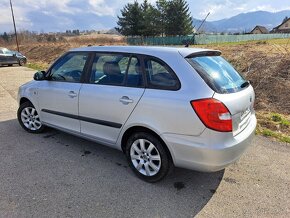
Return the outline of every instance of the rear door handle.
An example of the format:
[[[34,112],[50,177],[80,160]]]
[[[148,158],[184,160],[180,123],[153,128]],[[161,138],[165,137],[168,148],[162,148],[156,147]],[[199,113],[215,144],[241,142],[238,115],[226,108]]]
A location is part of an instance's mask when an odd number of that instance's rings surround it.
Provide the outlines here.
[[[68,96],[72,98],[77,97],[77,93],[73,92],[75,91],[70,91],[68,95]]]
[[[119,99],[119,101],[126,105],[130,103],[133,103],[134,102],[132,98],[131,100],[128,96],[123,96],[123,97]]]

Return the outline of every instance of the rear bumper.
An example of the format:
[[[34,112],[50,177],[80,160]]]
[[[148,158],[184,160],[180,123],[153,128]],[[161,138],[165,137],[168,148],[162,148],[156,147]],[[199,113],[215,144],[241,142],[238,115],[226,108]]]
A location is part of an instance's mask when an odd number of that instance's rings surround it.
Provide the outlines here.
[[[238,160],[250,144],[255,134],[255,130],[257,122],[255,115],[253,114],[250,121],[248,125],[242,132],[235,136],[233,136],[233,133],[223,133],[207,129],[199,136],[193,136],[170,134],[162,134],[161,136],[167,145],[172,155],[173,161],[175,166],[190,169],[207,172],[212,172],[217,171],[223,169],[230,164]]]

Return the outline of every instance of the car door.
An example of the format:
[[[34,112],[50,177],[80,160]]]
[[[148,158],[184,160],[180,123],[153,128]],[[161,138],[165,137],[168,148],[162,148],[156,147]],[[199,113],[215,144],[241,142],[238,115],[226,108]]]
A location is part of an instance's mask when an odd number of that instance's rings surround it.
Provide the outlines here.
[[[41,119],[44,124],[48,124],[56,127],[77,132],[80,132],[80,123],[78,119],[78,103],[79,93],[82,83],[82,77],[84,74],[86,68],[86,64],[89,57],[89,53],[85,52],[70,52],[65,55],[56,62],[51,68],[46,75],[47,79],[43,81],[40,81],[38,88],[38,99],[40,111],[40,115]]]
[[[140,65],[140,59],[136,56],[132,56],[125,54],[102,54],[96,53],[91,69],[91,75],[88,83],[83,85],[80,91],[79,104],[79,113],[81,121],[81,133],[104,143],[111,144],[115,143],[121,130],[122,125],[124,124],[139,101],[145,90],[143,75]]]
[[[14,64],[18,63],[18,60],[16,56],[15,52],[11,51],[7,49],[4,50],[4,51],[6,58],[7,65],[8,64]]]

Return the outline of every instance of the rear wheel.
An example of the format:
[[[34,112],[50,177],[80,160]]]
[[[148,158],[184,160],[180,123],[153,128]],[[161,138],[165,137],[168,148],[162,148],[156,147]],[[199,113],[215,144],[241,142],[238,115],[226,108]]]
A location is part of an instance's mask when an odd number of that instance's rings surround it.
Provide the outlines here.
[[[131,168],[136,175],[143,180],[147,182],[152,182],[150,183],[156,182],[164,178],[168,173],[173,166],[170,156],[167,153],[159,139],[153,135],[149,133],[145,132],[138,132],[131,135],[127,141],[126,148],[126,156],[129,164]]]
[[[44,129],[44,127],[41,122],[38,114],[34,106],[29,102],[24,102],[26,103],[21,104],[17,112],[18,120],[20,124],[27,132],[34,133],[41,133]]]

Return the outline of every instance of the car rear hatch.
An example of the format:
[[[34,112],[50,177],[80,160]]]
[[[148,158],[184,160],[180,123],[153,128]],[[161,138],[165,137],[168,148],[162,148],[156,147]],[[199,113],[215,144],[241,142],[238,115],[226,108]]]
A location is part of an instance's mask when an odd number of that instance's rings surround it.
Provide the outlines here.
[[[229,110],[232,116],[233,132],[234,136],[238,134],[244,130],[248,125],[250,122],[251,116],[255,113],[254,110],[254,99],[255,97],[253,88],[249,85],[248,87],[243,90],[236,93],[227,94],[223,94],[215,93],[213,97],[214,98],[224,103],[225,105]]]
[[[193,67],[202,78],[215,92],[212,98],[218,100],[224,104],[228,109],[231,115],[232,121],[232,130],[234,136],[238,134],[244,130],[250,122],[251,115],[254,114],[254,108],[253,110],[255,96],[254,91],[250,83],[241,76],[225,59],[220,56],[221,53],[217,51],[204,51],[197,53],[193,53],[185,57],[186,59]]]

